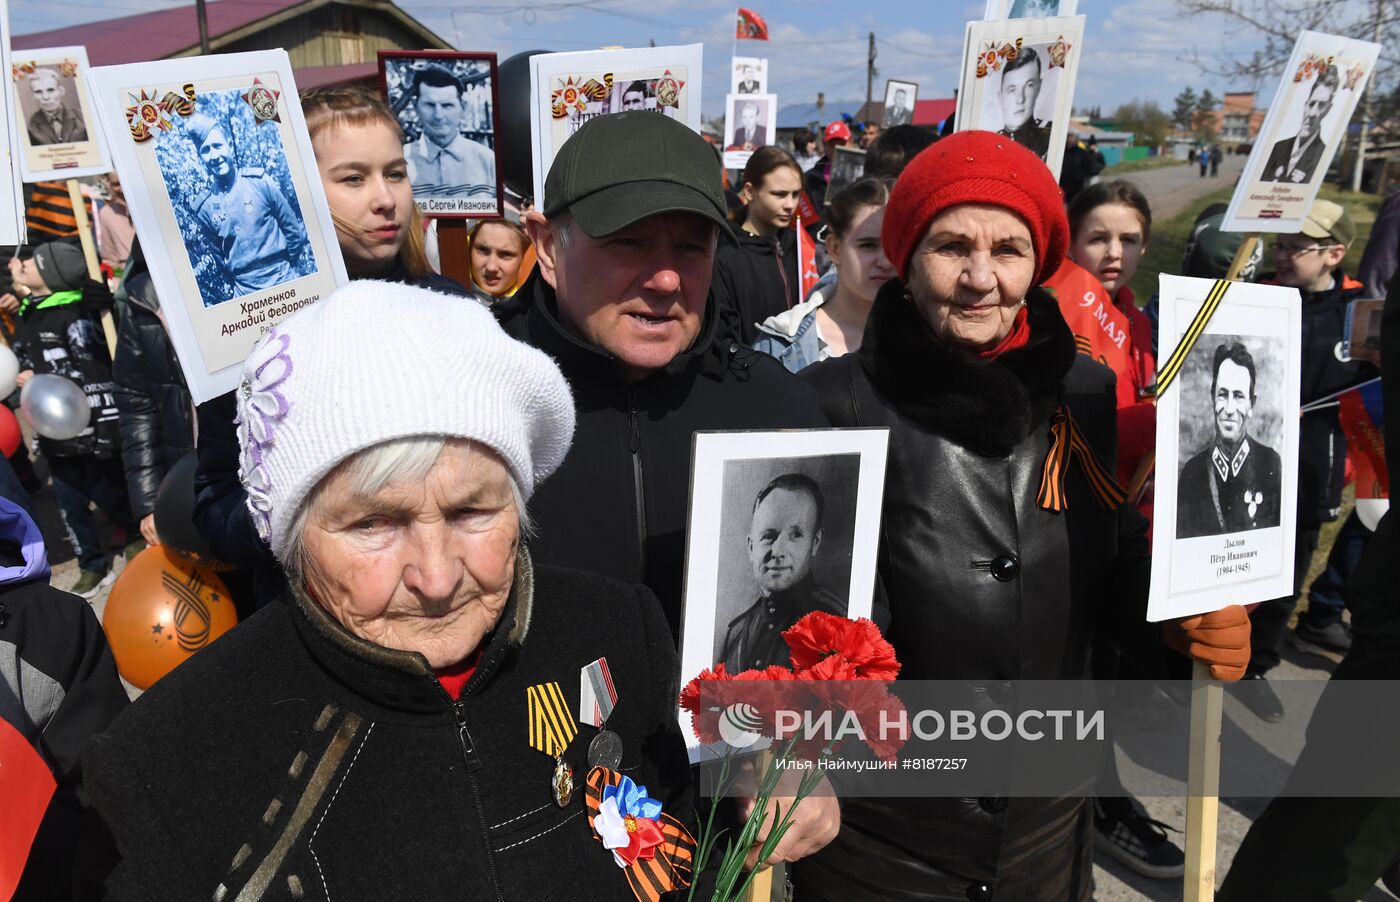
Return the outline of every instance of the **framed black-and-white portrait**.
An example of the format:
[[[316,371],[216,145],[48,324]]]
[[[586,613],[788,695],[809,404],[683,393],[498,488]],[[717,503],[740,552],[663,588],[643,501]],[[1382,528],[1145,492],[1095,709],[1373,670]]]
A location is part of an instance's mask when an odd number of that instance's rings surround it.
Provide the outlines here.
[[[864,149],[843,146],[833,149],[831,171],[824,202],[829,206],[832,198],[841,190],[863,176],[864,172],[866,153]]]
[[[1013,19],[968,22],[956,123],[956,130],[986,130],[1001,134],[1039,155],[1057,178],[1063,159],[1084,30],[1084,16],[1039,19]]]
[[[895,126],[912,124],[918,92],[918,83],[889,79],[886,84],[884,106],[883,128],[890,128]]]
[[[986,20],[1060,17],[1075,15],[1078,0],[987,0],[986,10],[984,16]]]
[[[179,59],[90,69],[87,84],[143,247],[164,249],[145,255],[153,283],[162,301],[162,313],[193,398],[197,404],[235,388],[243,361],[259,337],[283,317],[323,297],[348,280],[285,50]]]
[[[781,633],[808,612],[818,610],[853,618],[871,616],[888,435],[885,429],[831,429],[775,432],[702,432],[695,434],[687,544],[685,594],[681,643],[682,683],[720,662],[732,673],[791,663]],[[699,747],[683,714],[683,730],[694,750]]]
[[[777,97],[773,94],[745,95],[730,94],[726,96],[726,110],[723,152],[723,164],[726,169],[743,169],[751,155],[758,149],[775,141],[777,109]]]
[[[1161,347],[1165,360],[1159,371],[1177,373],[1158,396],[1153,566],[1149,619],[1158,621],[1291,594],[1293,577],[1298,468],[1301,302],[1297,289],[1162,275],[1161,280]],[[1200,333],[1175,370],[1171,358],[1183,335]],[[1195,320],[1204,303],[1218,298],[1220,303],[1203,327]]]
[[[1223,231],[1297,233],[1315,198],[1332,160],[1344,140],[1349,121],[1375,67],[1380,49],[1379,44],[1305,30],[1300,34],[1231,201],[1222,226]]]
[[[762,57],[732,57],[731,83],[730,94],[768,94],[768,60]]]
[[[23,180],[29,182],[74,178],[109,172],[111,167],[100,129],[95,122],[85,77],[88,61],[85,46],[70,46],[14,52],[11,69],[13,96],[18,116],[15,153]]]
[[[503,198],[497,141],[499,125],[495,52],[421,51],[379,51],[378,56],[382,94],[403,130],[404,152],[416,204],[424,215],[447,218],[501,217]]]

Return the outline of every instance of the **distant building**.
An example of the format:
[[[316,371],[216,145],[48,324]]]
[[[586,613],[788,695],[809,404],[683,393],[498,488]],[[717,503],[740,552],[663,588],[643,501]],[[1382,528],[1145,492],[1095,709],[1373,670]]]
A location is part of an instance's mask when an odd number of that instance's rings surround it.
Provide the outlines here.
[[[1250,143],[1256,139],[1266,114],[1265,110],[1256,108],[1256,93],[1252,92],[1226,92],[1221,107],[1210,113],[1208,119],[1198,120],[1198,125],[1208,125],[1217,135],[1217,140],[1226,144]]]
[[[377,50],[453,49],[448,43],[389,0],[218,0],[206,4],[210,50],[216,54],[286,48],[300,88],[360,81],[372,82],[377,79]],[[113,65],[199,55],[200,47],[195,5],[191,5],[13,37],[12,46],[18,60],[25,49],[85,45],[91,65]]]

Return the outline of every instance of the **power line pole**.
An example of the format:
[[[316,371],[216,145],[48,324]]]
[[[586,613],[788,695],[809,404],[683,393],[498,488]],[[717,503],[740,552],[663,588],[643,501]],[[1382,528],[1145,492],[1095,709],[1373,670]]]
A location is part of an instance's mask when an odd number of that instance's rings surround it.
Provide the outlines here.
[[[1370,120],[1372,115],[1371,101],[1375,75],[1374,70],[1368,79],[1363,101],[1363,120],[1361,124],[1355,165],[1352,176],[1351,190],[1355,192],[1360,191],[1361,187]],[[1382,0],[1375,0],[1375,11],[1374,41],[1380,43],[1382,20]]]
[[[205,0],[196,0],[196,8],[201,55],[210,55],[210,50],[207,21],[206,4]]]
[[[875,42],[875,35],[872,30],[869,34],[867,70],[866,111],[869,116],[869,106],[872,101],[873,81],[875,74],[875,62],[877,54]]]

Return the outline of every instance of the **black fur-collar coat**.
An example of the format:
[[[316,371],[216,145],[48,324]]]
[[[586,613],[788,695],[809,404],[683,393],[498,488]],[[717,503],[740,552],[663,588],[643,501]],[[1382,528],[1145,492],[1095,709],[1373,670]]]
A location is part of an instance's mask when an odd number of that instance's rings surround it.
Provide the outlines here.
[[[1130,508],[1102,509],[1077,464],[1071,464],[1065,483],[1068,508],[1058,514],[1036,506],[1056,408],[1067,407],[1109,473],[1114,466],[1115,388],[1113,372],[1076,352],[1072,335],[1052,298],[1037,288],[1027,296],[1029,339],[1025,345],[988,361],[935,340],[896,280],[886,284],[876,299],[859,352],[809,368],[800,375],[816,387],[833,425],[890,428],[878,567],[892,619],[888,635],[903,665],[901,679],[970,680],[1014,694],[1012,680],[1085,678],[1094,634],[1105,629],[1154,659],[1161,644],[1144,621],[1149,569],[1145,524]],[[1090,889],[1089,813],[1081,797],[1056,799],[851,799],[843,810],[843,830],[831,846],[796,869],[800,894],[811,899],[872,898],[1086,900]]]

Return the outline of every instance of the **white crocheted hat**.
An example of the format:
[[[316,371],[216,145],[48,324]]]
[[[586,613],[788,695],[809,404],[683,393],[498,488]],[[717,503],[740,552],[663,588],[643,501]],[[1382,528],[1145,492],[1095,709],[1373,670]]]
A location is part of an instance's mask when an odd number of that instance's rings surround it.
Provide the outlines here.
[[[576,420],[571,393],[559,369],[547,355],[507,336],[486,308],[474,301],[395,283],[358,280],[273,327],[249,355],[237,394],[240,473],[255,524],[280,561],[289,543],[288,527],[309,493],[336,465],[360,451],[399,437],[437,435],[470,439],[490,447],[506,462],[527,501],[538,483],[559,467],[570,445]]]

